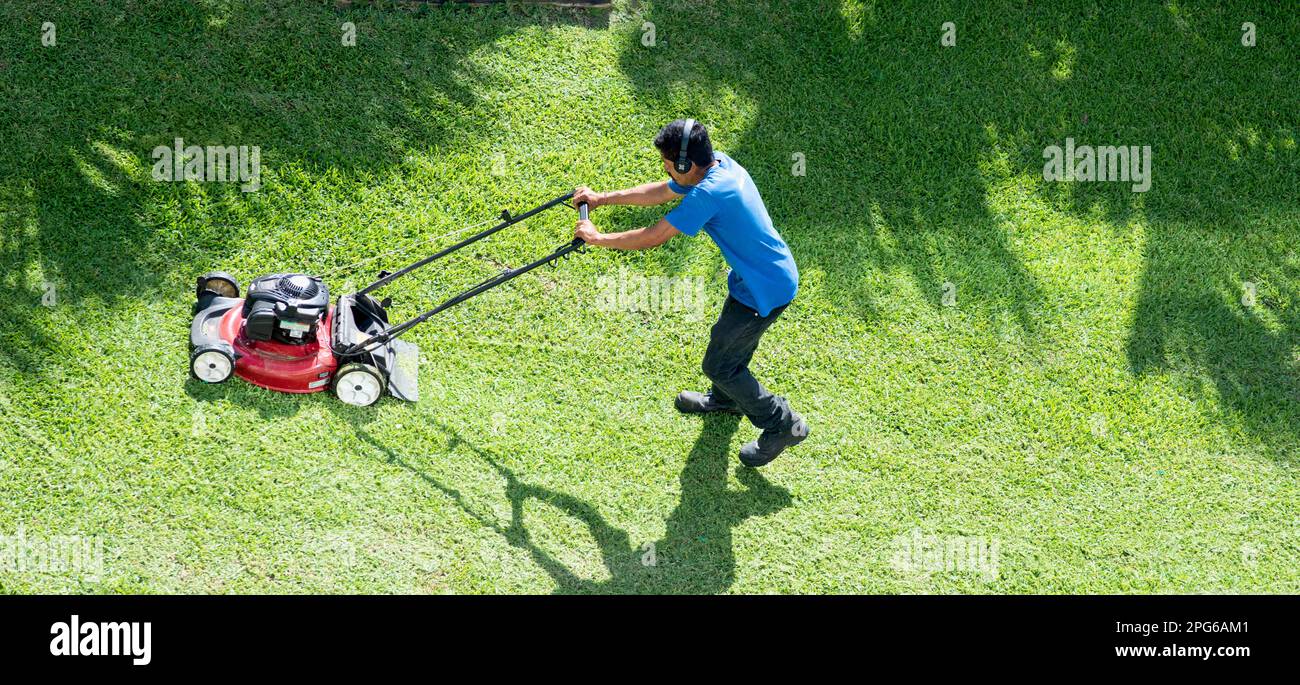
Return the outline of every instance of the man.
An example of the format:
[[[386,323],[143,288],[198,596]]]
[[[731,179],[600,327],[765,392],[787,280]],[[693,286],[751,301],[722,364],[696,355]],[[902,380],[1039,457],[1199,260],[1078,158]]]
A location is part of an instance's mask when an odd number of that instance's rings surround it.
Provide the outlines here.
[[[656,206],[681,198],[681,203],[652,227],[602,235],[590,221],[579,221],[574,235],[591,245],[623,250],[649,249],[663,244],[680,233],[695,237],[702,229],[717,244],[731,268],[728,278],[729,295],[714,326],[701,367],[713,384],[709,392],[682,391],[676,398],[676,408],[685,413],[730,412],[744,414],[762,433],[758,439],[741,447],[739,460],[748,467],[759,467],[772,461],[786,448],[804,440],[810,430],[802,417],[791,409],[786,399],[772,394],[750,373],[749,364],[762,336],[795,297],[798,281],[796,264],[786,243],[776,231],[749,172],[726,154],[713,152],[707,128],[690,120],[676,120],[663,127],[654,140],[670,179],[622,190],[599,193],[582,186],[575,190],[574,202],[587,202],[591,208],[607,205]]]

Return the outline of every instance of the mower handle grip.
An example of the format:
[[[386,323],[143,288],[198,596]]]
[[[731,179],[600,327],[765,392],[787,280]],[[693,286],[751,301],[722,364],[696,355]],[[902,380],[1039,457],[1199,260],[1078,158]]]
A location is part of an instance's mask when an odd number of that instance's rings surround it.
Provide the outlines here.
[[[580,220],[588,220],[589,216],[589,205],[585,202],[580,202],[577,206]],[[574,238],[568,246],[569,250],[571,251],[587,244],[580,238]]]

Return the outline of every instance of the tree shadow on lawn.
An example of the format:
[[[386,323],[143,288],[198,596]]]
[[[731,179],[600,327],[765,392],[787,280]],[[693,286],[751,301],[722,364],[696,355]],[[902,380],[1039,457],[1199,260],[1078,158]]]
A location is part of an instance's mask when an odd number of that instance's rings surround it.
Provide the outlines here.
[[[482,46],[531,26],[586,22],[579,13],[527,16],[501,8],[445,8],[413,18],[409,12],[358,7],[338,12],[326,3],[235,3],[205,0],[191,3],[6,3],[0,10],[0,242],[0,350],[21,370],[32,373],[60,358],[43,329],[61,325],[38,308],[45,281],[55,285],[61,308],[93,302],[116,308],[118,298],[136,298],[154,289],[183,293],[193,281],[163,282],[174,274],[231,267],[222,260],[248,242],[257,245],[306,215],[323,224],[353,222],[347,204],[318,206],[320,187],[339,195],[396,172],[409,150],[428,151],[452,145],[470,145],[489,122],[475,113],[482,103],[475,90],[496,76],[479,70],[466,58]],[[154,182],[152,149],[172,145],[179,136],[186,145],[257,146],[261,148],[262,189],[245,194],[236,182]],[[286,263],[305,260],[315,241],[300,240],[256,249]],[[46,20],[56,24],[57,45],[42,47],[39,30]],[[357,23],[357,46],[342,46],[341,24]],[[333,242],[360,241],[349,229]],[[299,176],[321,179],[317,185],[305,184]]]
[[[1135,375],[1195,365],[1213,381],[1223,404],[1264,442],[1293,446],[1300,437],[1300,382],[1295,348],[1300,337],[1295,245],[1300,244],[1300,165],[1295,142],[1300,126],[1293,90],[1300,73],[1294,46],[1300,22],[1280,5],[1240,10],[1155,3],[1111,7],[1089,2],[1021,4],[1001,9],[957,5],[852,5],[830,0],[784,3],[744,0],[701,3],[660,0],[645,17],[655,23],[660,47],[625,49],[622,67],[638,89],[641,102],[668,118],[695,115],[712,126],[722,147],[749,168],[802,267],[823,270],[827,298],[869,319],[879,314],[872,288],[880,274],[901,269],[937,308],[944,280],[957,282],[963,309],[1007,314],[1023,328],[1027,345],[1045,343],[1038,324],[1052,307],[1012,242],[1032,238],[1041,218],[1111,225],[1116,243],[1142,230],[1144,261],[1126,356]],[[1154,180],[1148,193],[1134,193],[1130,183],[1045,183],[1043,150],[1068,138],[1080,145],[1150,145]],[[1261,305],[1251,313],[1232,305],[1249,279],[1260,281]],[[1254,48],[1241,46],[1241,23],[1254,21],[1262,37]],[[949,49],[939,45],[942,21],[956,22],[958,43]],[[791,154],[806,155],[807,176],[791,175]],[[753,114],[732,106],[737,94],[753,103]]]
[[[635,544],[624,531],[612,525],[590,503],[553,489],[524,482],[496,456],[463,439],[457,431],[439,423],[438,427],[450,436],[448,452],[463,446],[492,467],[506,482],[505,493],[512,511],[508,526],[471,505],[458,489],[440,481],[357,427],[357,435],[388,456],[386,460],[411,472],[455,502],[466,513],[507,540],[511,545],[527,550],[534,561],[553,578],[558,593],[591,594],[713,594],[728,591],[735,579],[735,559],[732,547],[732,529],[751,517],[768,515],[789,506],[792,500],[787,489],[772,485],[756,470],[737,466],[737,476],[746,489],[734,492],[727,487],[730,442],[739,424],[738,416],[707,416],[681,473],[682,499],[667,521],[665,538],[654,543],[655,565],[649,566],[642,561],[649,548]],[[610,579],[600,582],[583,578],[533,541],[525,521],[525,503],[529,500],[547,504],[584,523],[595,541]]]
[[[1183,380],[1188,395],[1215,398],[1231,423],[1247,430],[1276,458],[1294,462],[1300,455],[1300,263],[1295,246],[1300,244],[1296,214],[1291,215],[1289,227],[1268,239],[1250,233],[1262,230],[1238,221],[1218,223],[1241,236],[1230,243],[1207,227],[1170,222],[1152,223],[1145,253],[1147,261],[1126,352],[1134,374],[1171,373]]]

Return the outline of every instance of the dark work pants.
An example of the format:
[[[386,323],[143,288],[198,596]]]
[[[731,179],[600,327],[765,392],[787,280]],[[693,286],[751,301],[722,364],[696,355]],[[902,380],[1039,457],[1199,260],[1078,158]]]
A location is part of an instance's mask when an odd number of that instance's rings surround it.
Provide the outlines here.
[[[749,364],[764,333],[787,307],[775,308],[766,318],[728,295],[717,321],[712,328],[710,340],[702,364],[703,373],[713,382],[712,394],[719,401],[731,400],[760,429],[785,429],[793,422],[792,412],[784,398],[774,395],[759,382],[749,370]]]

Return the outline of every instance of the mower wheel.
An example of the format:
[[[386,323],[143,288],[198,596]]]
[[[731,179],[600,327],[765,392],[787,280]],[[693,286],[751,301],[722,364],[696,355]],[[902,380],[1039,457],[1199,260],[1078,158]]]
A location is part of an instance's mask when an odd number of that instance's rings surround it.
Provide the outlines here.
[[[201,381],[214,384],[226,381],[234,371],[234,360],[227,352],[211,347],[201,347],[192,352],[190,369],[193,377]]]
[[[208,272],[198,278],[196,289],[196,298],[201,298],[205,292],[211,292],[220,297],[239,298],[240,288],[237,279],[225,272]]]
[[[363,363],[351,363],[345,365],[336,372],[334,383],[334,391],[337,397],[347,404],[360,407],[369,407],[381,398],[386,388],[386,382],[381,373],[372,365]]]

